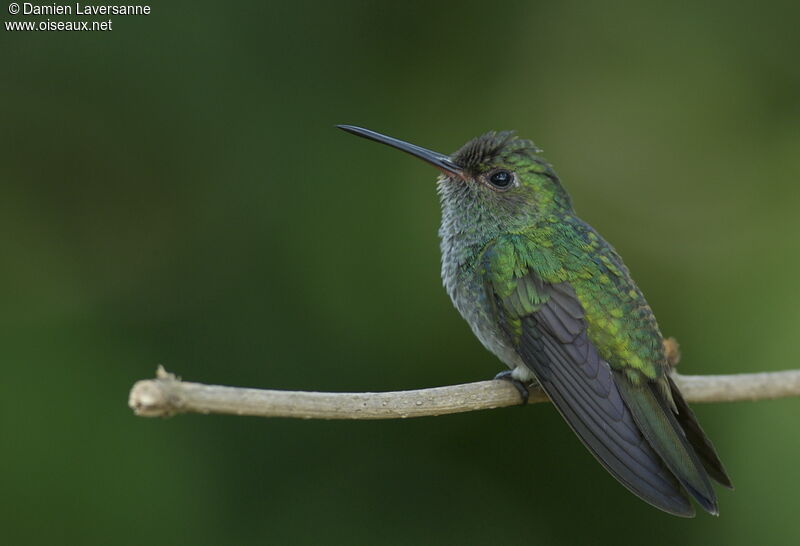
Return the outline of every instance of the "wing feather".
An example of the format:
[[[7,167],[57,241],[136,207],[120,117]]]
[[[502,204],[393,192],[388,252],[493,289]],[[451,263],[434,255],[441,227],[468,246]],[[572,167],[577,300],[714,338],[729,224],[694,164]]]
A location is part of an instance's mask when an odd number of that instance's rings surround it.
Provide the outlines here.
[[[502,323],[505,318],[519,319],[522,325],[509,326],[507,332],[516,342],[517,350],[526,366],[534,373],[555,406],[587,448],[610,473],[637,496],[659,508],[675,515],[690,517],[695,514],[686,492],[642,433],[616,385],[613,372],[588,338],[583,309],[572,288],[567,284],[548,284],[534,278],[524,279],[504,298],[494,294]],[[519,314],[519,310],[531,307],[520,302],[521,297],[538,303],[532,313]],[[535,298],[529,295],[531,288],[537,291]]]

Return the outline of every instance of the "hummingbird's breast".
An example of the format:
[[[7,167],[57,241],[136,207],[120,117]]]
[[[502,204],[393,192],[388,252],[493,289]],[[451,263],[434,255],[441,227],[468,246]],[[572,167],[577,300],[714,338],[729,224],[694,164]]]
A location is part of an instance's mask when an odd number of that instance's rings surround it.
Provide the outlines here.
[[[485,248],[492,243],[493,239],[489,233],[462,224],[459,219],[444,209],[442,223],[439,231],[442,260],[441,276],[444,286],[454,305],[461,315],[467,322],[475,335],[484,346],[513,370],[524,365],[494,316],[493,306],[489,299],[479,265],[480,258]]]

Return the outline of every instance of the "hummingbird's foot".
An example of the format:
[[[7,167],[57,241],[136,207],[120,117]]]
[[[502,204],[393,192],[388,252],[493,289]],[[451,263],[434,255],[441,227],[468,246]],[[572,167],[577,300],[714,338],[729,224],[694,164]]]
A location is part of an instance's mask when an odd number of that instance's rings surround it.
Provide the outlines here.
[[[505,370],[495,375],[494,380],[502,380],[511,382],[514,387],[518,390],[522,399],[522,405],[528,405],[529,391],[527,385],[512,375],[512,370]]]

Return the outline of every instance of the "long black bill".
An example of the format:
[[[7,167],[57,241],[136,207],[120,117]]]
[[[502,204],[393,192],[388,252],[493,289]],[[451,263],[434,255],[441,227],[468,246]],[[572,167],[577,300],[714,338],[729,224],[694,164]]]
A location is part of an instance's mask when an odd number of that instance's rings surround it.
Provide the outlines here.
[[[442,170],[456,175],[461,176],[463,169],[457,165],[446,155],[429,150],[401,140],[391,137],[366,129],[349,125],[337,125],[337,127],[349,133],[390,146],[405,152],[423,160]]]

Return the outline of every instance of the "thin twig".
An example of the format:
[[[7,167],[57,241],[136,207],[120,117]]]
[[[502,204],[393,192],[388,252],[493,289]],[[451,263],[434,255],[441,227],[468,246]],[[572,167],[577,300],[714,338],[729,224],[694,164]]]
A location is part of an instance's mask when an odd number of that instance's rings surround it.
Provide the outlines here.
[[[442,387],[405,391],[373,393],[343,393],[267,390],[202,384],[182,381],[159,366],[156,379],[138,381],[130,391],[129,404],[136,415],[147,417],[163,417],[181,413],[223,414],[268,417],[285,417],[313,419],[384,419],[432,416],[520,405],[520,396],[516,388],[507,381],[493,380]],[[776,372],[724,375],[692,376],[672,374],[688,402],[727,402],[800,396],[800,369]],[[529,403],[545,402],[549,400],[539,387],[531,387]]]

